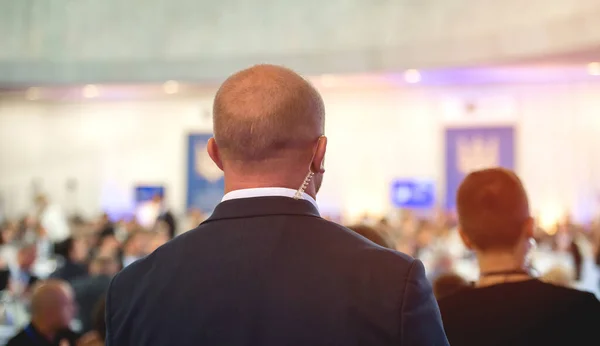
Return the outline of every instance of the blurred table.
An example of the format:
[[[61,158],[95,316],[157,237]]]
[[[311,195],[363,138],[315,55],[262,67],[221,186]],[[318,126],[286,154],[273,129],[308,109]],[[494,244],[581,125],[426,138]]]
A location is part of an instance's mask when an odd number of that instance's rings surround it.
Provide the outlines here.
[[[24,302],[22,302],[7,291],[0,291],[0,345],[5,345],[8,340],[20,329],[29,323],[30,317]]]

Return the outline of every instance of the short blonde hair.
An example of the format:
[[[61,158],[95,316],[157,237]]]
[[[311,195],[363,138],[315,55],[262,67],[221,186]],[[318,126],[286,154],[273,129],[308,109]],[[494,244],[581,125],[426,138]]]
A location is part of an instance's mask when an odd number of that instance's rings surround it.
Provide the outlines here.
[[[221,86],[214,99],[213,112],[213,126],[215,141],[226,157],[240,161],[259,161],[268,159],[279,151],[310,145],[324,133],[324,104],[320,95],[311,84],[293,71],[283,67],[272,65],[257,65],[230,76]]]

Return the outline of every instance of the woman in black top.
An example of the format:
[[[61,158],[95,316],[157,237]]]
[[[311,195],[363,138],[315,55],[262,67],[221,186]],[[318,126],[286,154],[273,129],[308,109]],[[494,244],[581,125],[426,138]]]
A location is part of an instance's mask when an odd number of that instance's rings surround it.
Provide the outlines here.
[[[599,345],[600,339],[596,328],[600,325],[600,304],[593,294],[540,282],[529,274],[527,259],[533,234],[534,224],[529,212],[527,195],[518,177],[510,171],[498,168],[479,171],[469,174],[462,183],[457,194],[457,208],[461,236],[467,247],[473,250],[477,256],[480,272],[480,280],[473,286],[440,300],[439,305],[448,338],[452,346],[481,345],[491,346],[498,345]]]

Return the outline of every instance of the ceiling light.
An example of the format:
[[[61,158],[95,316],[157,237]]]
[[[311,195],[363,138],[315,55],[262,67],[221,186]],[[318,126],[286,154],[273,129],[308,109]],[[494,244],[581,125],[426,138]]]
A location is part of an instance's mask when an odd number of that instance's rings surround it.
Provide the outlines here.
[[[26,98],[31,101],[38,100],[40,97],[40,88],[34,87],[30,87],[32,88],[27,89],[26,94]]]
[[[87,85],[82,89],[82,93],[83,97],[88,98],[94,98],[99,96],[99,91],[97,86],[93,85]]]
[[[592,76],[600,76],[600,62],[591,62],[593,63],[589,63],[587,67],[588,73]]]
[[[179,90],[179,84],[178,82],[173,80],[169,80],[163,84],[163,89],[166,94],[174,94],[178,92]]]
[[[419,71],[415,69],[409,69],[404,72],[404,78],[406,82],[412,84],[417,83],[421,81],[421,75]]]

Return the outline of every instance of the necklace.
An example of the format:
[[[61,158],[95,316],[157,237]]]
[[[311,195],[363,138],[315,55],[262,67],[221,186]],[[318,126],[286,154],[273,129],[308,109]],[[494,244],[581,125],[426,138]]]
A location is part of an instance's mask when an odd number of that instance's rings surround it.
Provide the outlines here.
[[[507,270],[497,271],[486,272],[480,273],[480,277],[499,276],[523,275],[531,276],[530,272],[526,270],[522,269],[515,269],[511,270]]]
[[[526,270],[522,269],[514,269],[512,270],[504,270],[498,271],[484,272],[480,274],[479,286],[486,286],[491,285],[489,284],[482,284],[482,279],[487,278],[496,277],[494,276],[499,276],[501,280],[494,280],[497,281],[495,284],[502,283],[506,283],[509,277],[514,276],[526,276],[530,278],[532,277],[530,272]],[[495,283],[490,284],[492,285]]]

